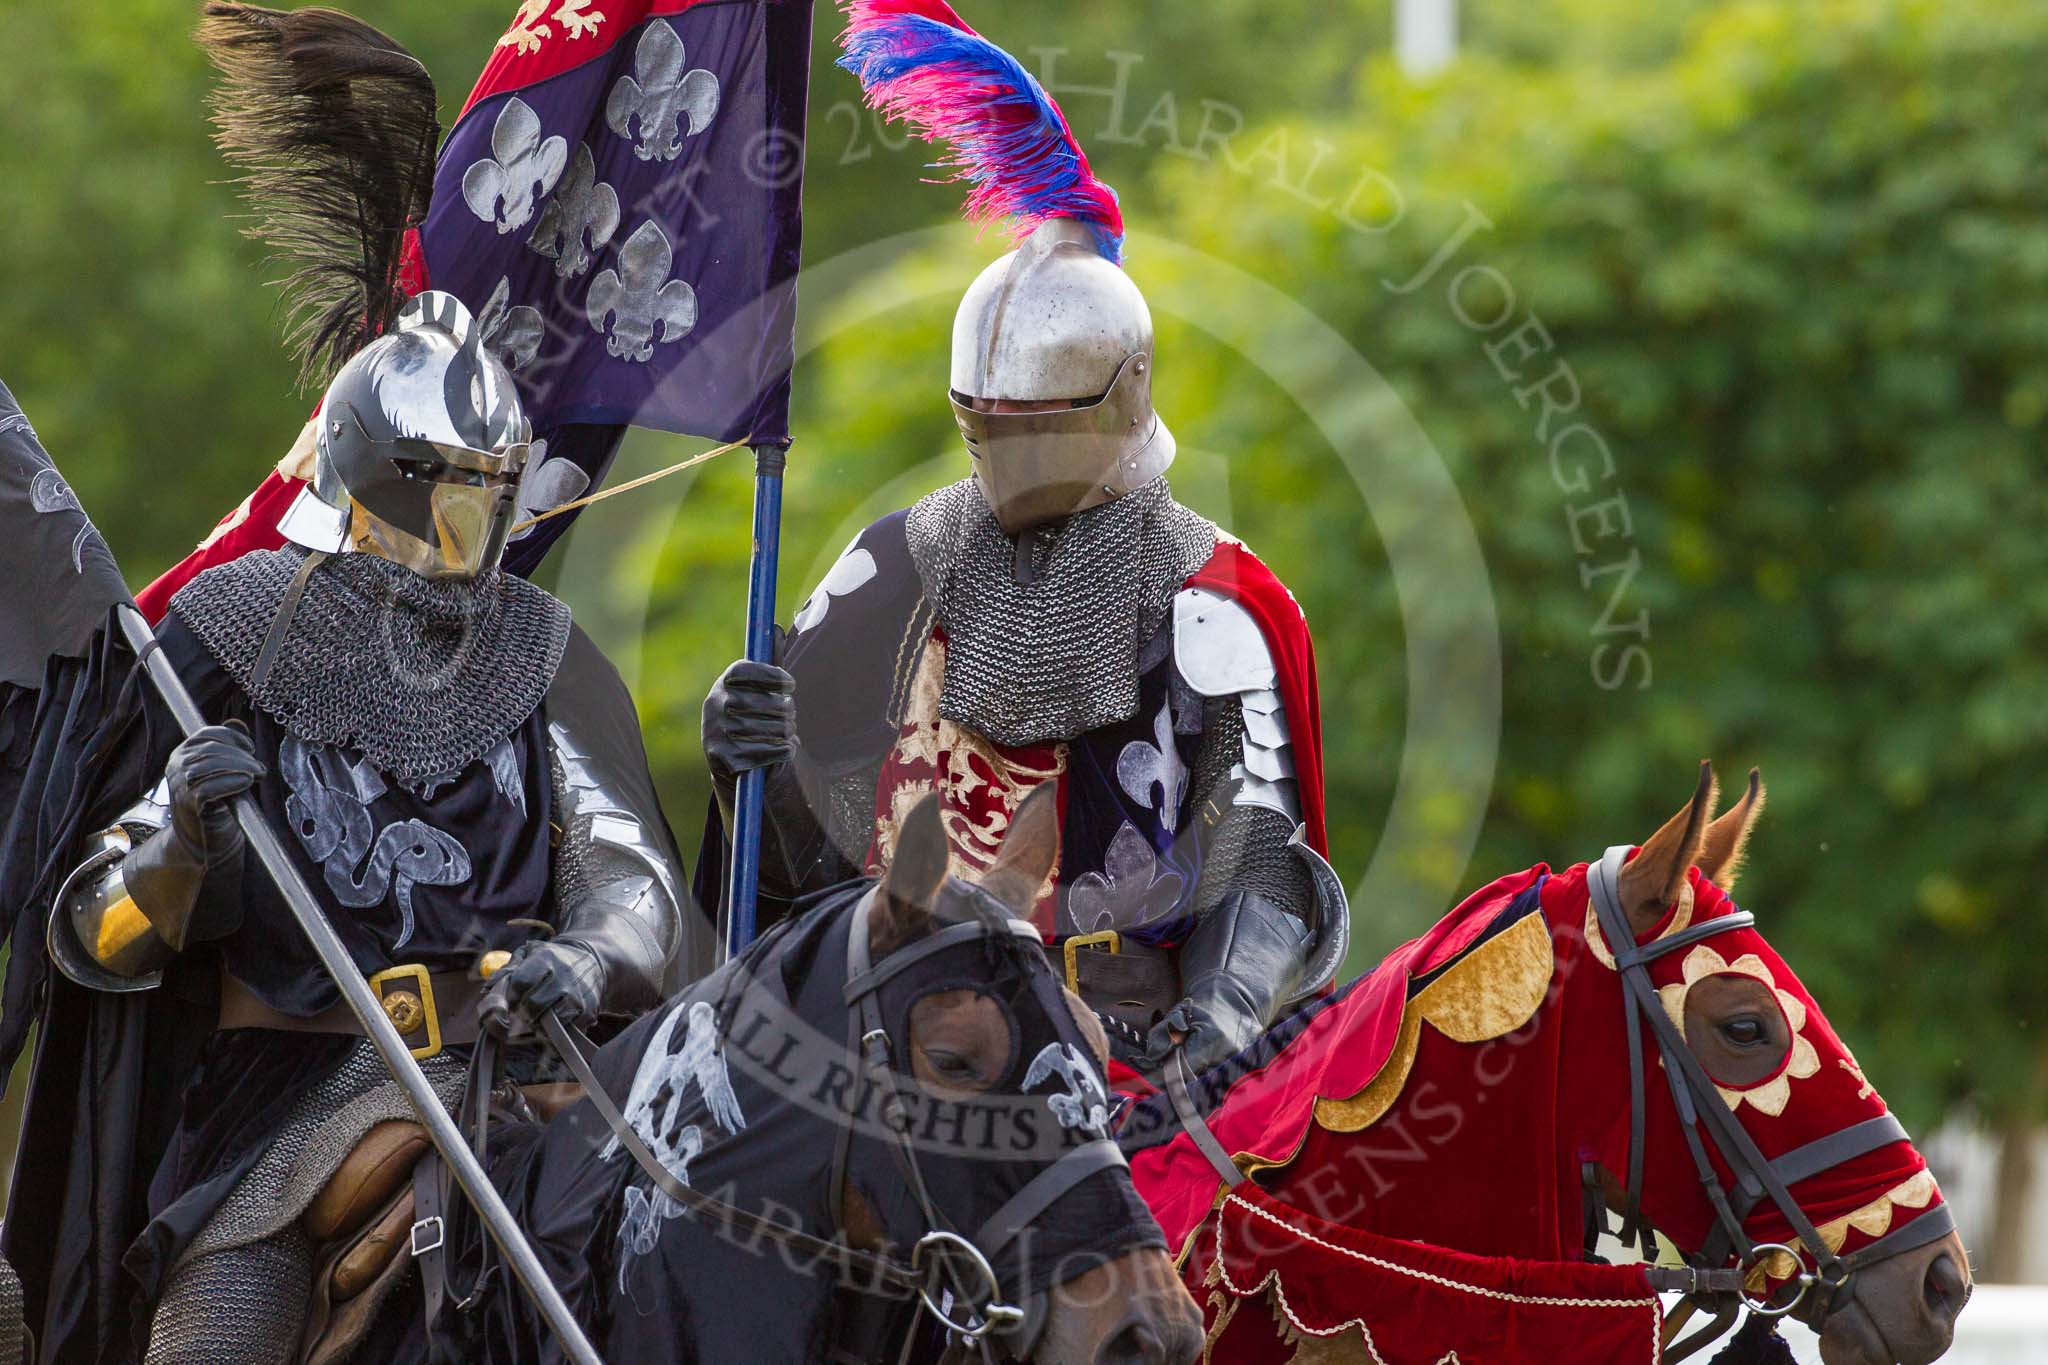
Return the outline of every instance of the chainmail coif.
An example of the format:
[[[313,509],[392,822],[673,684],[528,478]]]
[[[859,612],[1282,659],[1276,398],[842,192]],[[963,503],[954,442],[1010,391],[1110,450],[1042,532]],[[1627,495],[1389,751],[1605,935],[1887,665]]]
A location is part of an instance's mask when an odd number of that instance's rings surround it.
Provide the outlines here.
[[[1020,544],[1004,534],[972,478],[936,491],[914,505],[905,523],[909,546],[928,600],[948,636],[947,663],[938,712],[1000,744],[1015,746],[1070,738],[1131,717],[1138,707],[1139,648],[1159,630],[1184,579],[1213,555],[1217,528],[1175,501],[1163,476],[1120,498],[1083,511],[1050,528],[1027,533],[1022,543],[1032,563],[1029,583],[1020,582],[1016,567]]]
[[[346,553],[315,568],[267,677],[257,686],[251,681],[263,643],[305,550],[254,551],[202,573],[175,595],[170,606],[261,710],[302,741],[359,750],[379,770],[409,786],[454,776],[523,722],[539,705],[559,666],[569,635],[569,608],[543,590],[498,570],[467,580],[430,580],[378,556]]]

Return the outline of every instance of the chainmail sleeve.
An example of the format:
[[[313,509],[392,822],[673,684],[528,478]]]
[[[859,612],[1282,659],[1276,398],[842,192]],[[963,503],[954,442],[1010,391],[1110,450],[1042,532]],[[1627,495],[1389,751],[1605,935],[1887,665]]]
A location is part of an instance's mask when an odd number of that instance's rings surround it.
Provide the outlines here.
[[[550,830],[553,853],[550,863],[551,924],[560,925],[564,920],[566,910],[580,902],[592,888],[590,863],[591,847],[588,815],[573,813],[561,755],[550,745],[548,754],[555,818]]]
[[[1205,700],[1205,735],[1190,777],[1204,849],[1203,867],[1193,903],[1197,917],[1209,913],[1233,888],[1252,891],[1306,923],[1316,901],[1313,880],[1304,863],[1286,847],[1295,829],[1289,818],[1265,806],[1238,803],[1239,777],[1237,770],[1243,749],[1245,730],[1241,701],[1233,696]]]

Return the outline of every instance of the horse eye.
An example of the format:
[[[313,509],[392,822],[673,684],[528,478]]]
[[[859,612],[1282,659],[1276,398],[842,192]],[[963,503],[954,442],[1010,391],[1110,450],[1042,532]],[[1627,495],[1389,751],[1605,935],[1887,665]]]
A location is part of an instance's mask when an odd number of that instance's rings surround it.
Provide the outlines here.
[[[973,1076],[974,1066],[970,1059],[961,1054],[948,1051],[927,1049],[925,1053],[926,1060],[940,1073],[950,1076]]]
[[[1754,1046],[1767,1040],[1768,1032],[1761,1020],[1754,1017],[1746,1017],[1729,1021],[1721,1026],[1722,1033],[1730,1042],[1739,1046]]]

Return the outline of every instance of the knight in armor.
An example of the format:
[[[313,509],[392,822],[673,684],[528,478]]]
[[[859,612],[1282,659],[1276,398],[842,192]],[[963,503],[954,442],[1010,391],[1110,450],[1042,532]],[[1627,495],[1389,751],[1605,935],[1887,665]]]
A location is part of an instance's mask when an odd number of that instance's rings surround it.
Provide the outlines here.
[[[546,1010],[588,1026],[655,1005],[679,937],[680,862],[655,800],[630,696],[558,599],[499,568],[532,435],[511,375],[461,301],[434,291],[400,302],[386,281],[389,310],[331,378],[317,414],[312,479],[280,524],[291,543],[206,570],[175,595],[157,637],[209,724],[185,739],[147,687],[122,744],[104,756],[96,803],[120,814],[85,842],[48,922],[53,965],[102,1001],[135,1000],[145,1036],[108,1042],[141,1073],[66,1112],[63,1086],[88,1082],[39,1074],[8,1233],[56,1221],[61,1243],[92,1227],[89,1253],[8,1246],[36,1263],[47,1358],[286,1363],[323,1327],[374,1334],[380,1304],[408,1270],[401,1256],[376,1275],[338,1261],[323,1242],[363,1228],[334,1222],[330,1181],[360,1140],[412,1111],[245,840],[232,803],[252,793],[391,1021],[452,1108],[482,1029],[516,1035]],[[66,1283],[133,1305],[133,1340],[90,1340],[92,1311]],[[407,1183],[368,1213],[394,1221],[388,1249],[405,1239]],[[141,1235],[125,1245],[101,1245],[132,1198]],[[116,1017],[55,1003],[43,1021]],[[72,1133],[91,1133],[90,1172]]]
[[[51,956],[74,982],[108,991],[212,984],[218,1024],[186,1086],[182,1116],[150,1188],[150,1224],[126,1260],[155,1309],[145,1360],[296,1360],[320,1248],[302,1217],[359,1138],[411,1111],[244,841],[230,802],[249,791],[278,828],[356,964],[451,1105],[485,1020],[533,1021],[545,1009],[588,1025],[655,1005],[678,933],[678,869],[637,743],[619,744],[632,702],[557,599],[498,568],[528,435],[508,371],[481,345],[475,321],[452,295],[425,293],[340,371],[320,406],[316,476],[283,524],[297,543],[207,570],[176,595],[158,638],[211,724],[185,740],[152,705],[145,716],[150,763],[163,776],[107,829],[58,899]]]
[[[950,398],[972,473],[862,530],[795,616],[778,663],[734,662],[705,701],[702,739],[727,827],[739,773],[766,769],[761,915],[783,914],[808,893],[887,864],[900,821],[927,792],[940,793],[957,875],[987,869],[1021,800],[1042,783],[1058,787],[1062,855],[1037,904],[1046,947],[1081,997],[1103,1016],[1122,1060],[1153,1070],[1177,1047],[1196,1070],[1239,1050],[1291,1006],[1328,985],[1345,952],[1347,914],[1342,889],[1325,860],[1315,683],[1308,628],[1290,593],[1246,547],[1175,499],[1166,478],[1175,438],[1154,409],[1155,347],[1147,302],[1118,263],[1121,221],[1079,211],[1049,215],[969,286],[953,322]],[[1038,160],[1077,166],[1062,202],[1113,205],[1035,81],[1016,98],[1036,101],[1054,147]],[[849,51],[872,96],[906,65],[902,46],[878,42],[872,65]],[[1006,167],[976,165],[977,194],[1000,202]],[[899,113],[909,99],[884,89],[876,103]]]

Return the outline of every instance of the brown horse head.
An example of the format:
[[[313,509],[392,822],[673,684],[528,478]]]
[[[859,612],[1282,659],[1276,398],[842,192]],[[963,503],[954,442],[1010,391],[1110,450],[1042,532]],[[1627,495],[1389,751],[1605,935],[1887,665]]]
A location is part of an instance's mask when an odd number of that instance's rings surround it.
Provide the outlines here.
[[[1181,1365],[1194,1359],[1201,1346],[1200,1315],[1156,1237],[1112,1256],[1066,1255],[1047,1288],[1029,1358],[1044,1365]],[[992,866],[974,887],[949,874],[949,849],[935,796],[925,799],[907,816],[869,918],[869,951],[874,962],[946,925],[995,909],[1013,919],[1026,920],[1058,855],[1057,803],[1047,786],[1023,802]],[[1014,1081],[1020,1047],[1020,1010],[977,982],[945,986],[918,996],[909,1008],[906,1049],[910,1079],[925,1096],[937,1102],[968,1103]],[[1100,1083],[1108,1048],[1099,1024],[1038,958],[1029,965],[1048,976],[1043,984]],[[889,1239],[884,1220],[857,1184],[848,1184],[842,1207],[843,1223],[860,1243],[877,1246]],[[1126,1209],[1149,1223],[1124,1167],[1089,1180],[1119,1182]],[[1091,1198],[1085,1185],[1069,1198]],[[1044,1215],[1059,1218],[1058,1205]]]
[[[1662,1002],[1690,1052],[1767,1159],[1885,1113],[1885,1105],[1803,986],[1754,929],[1732,928],[1672,953],[1652,966]],[[1945,1354],[1971,1287],[1967,1255],[1954,1231],[1914,1246],[1909,1226],[1939,1205],[1939,1192],[1912,1144],[1901,1141],[1816,1173],[1792,1189],[1830,1253],[1848,1255],[1882,1237],[1901,1234],[1907,1248],[1864,1264],[1816,1323],[1827,1365],[1923,1365]],[[1617,878],[1619,898],[1638,942],[1645,945],[1732,914],[1729,896],[1765,794],[1755,769],[1740,800],[1716,819],[1712,770],[1704,763],[1693,798],[1642,845]],[[1794,1242],[1788,1223],[1765,1203],[1751,1215],[1750,1235],[1760,1241]],[[1646,1190],[1645,1203],[1675,1226],[1697,1225],[1701,1212],[1681,1197],[1652,1198]],[[1795,1272],[1788,1258],[1777,1255],[1758,1267],[1753,1278],[1776,1284]],[[1817,1249],[1794,1244],[1811,1269]]]
[[[1662,1055],[1650,1009],[1674,1025],[1664,1036],[1698,1063],[1701,1150],[1721,1191],[1736,1191],[1743,1144],[1769,1164],[1798,1151],[1810,1159],[1786,1193],[1819,1247],[1805,1246],[1793,1221],[1768,1198],[1733,1198],[1747,1241],[1791,1246],[1794,1255],[1762,1254],[1744,1267],[1752,1294],[1789,1295],[1794,1279],[1824,1263],[1856,1267],[1839,1293],[1811,1293],[1827,1365],[1924,1365],[1945,1353],[1971,1286],[1968,1262],[1920,1153],[1885,1125],[1886,1107],[1805,987],[1728,895],[1765,796],[1755,773],[1740,800],[1717,820],[1713,773],[1703,765],[1692,799],[1637,849],[1614,852],[1618,934],[1652,955],[1640,1021],[1645,1129],[1641,1150],[1641,1213],[1662,1236],[1687,1254],[1718,1246],[1715,1209],[1705,1192],[1670,1080],[1692,1069]],[[1401,1024],[1397,1038],[1379,1023],[1371,1070],[1331,1068],[1358,1079],[1335,1095],[1322,1088],[1306,1130],[1267,1137],[1265,1185],[1280,1198],[1324,1220],[1482,1255],[1549,1261],[1578,1259],[1588,1216],[1603,1202],[1621,1210],[1631,1162],[1630,994],[1595,906],[1591,864],[1553,873],[1541,865],[1478,893],[1405,953],[1406,976],[1379,982]],[[1374,1018],[1357,986],[1301,1035],[1323,1057],[1359,1049]]]

